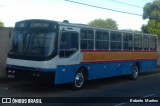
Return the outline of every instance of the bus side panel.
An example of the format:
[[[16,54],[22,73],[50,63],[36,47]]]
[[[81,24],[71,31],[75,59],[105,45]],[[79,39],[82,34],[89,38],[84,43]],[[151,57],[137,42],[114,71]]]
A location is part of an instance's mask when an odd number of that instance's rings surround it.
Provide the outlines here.
[[[57,67],[57,69],[55,77],[55,84],[60,84],[73,82],[74,81],[74,77],[78,69],[82,66],[87,68],[88,70],[88,80],[90,80],[102,78],[106,78],[110,77],[123,75],[127,75],[132,73],[133,65],[137,62],[133,61],[129,61],[131,62],[115,62],[99,63],[91,63],[76,65],[60,66]],[[138,61],[139,64],[140,62],[140,72],[142,72],[153,71],[150,69],[155,69],[157,61],[155,60],[146,60],[144,61]]]
[[[101,64],[89,64],[85,66],[89,67],[90,70],[88,71],[89,73],[88,79],[91,80],[93,79],[104,78],[110,77],[123,75],[127,75],[132,73],[133,65],[137,62],[135,61],[131,62],[133,61],[129,62],[116,62]],[[153,71],[155,70],[151,70],[156,68],[157,61],[155,60],[146,60],[144,61],[139,61],[140,65],[140,72],[144,72]]]
[[[78,66],[80,65],[70,65],[68,66],[58,66],[57,69],[55,77],[55,84],[59,84],[73,82],[74,77],[76,73],[76,70],[78,70]]]
[[[89,80],[101,78],[105,78],[110,77],[123,75],[130,74],[132,69],[132,62],[111,62],[113,63],[98,64],[86,65],[91,68],[90,69],[88,72],[89,72],[89,78],[88,78]]]
[[[155,71],[151,69],[155,69],[157,66],[157,60],[144,60],[146,61],[141,61],[140,64],[140,71],[142,74],[142,72]]]
[[[109,70],[110,69],[110,65],[108,64],[86,64],[87,67],[89,67],[88,70],[88,79],[90,80],[100,78],[102,78],[102,76],[107,74],[107,72],[108,74],[107,69]],[[109,77],[109,74],[108,75]]]
[[[132,62],[112,62],[114,63],[110,63],[111,67],[111,70],[112,76],[118,76],[123,75],[130,74],[132,69]]]

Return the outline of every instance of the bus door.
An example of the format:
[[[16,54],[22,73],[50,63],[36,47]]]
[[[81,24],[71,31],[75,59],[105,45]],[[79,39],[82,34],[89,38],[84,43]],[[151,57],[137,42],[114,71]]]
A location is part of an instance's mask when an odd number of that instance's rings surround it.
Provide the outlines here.
[[[74,55],[74,53],[78,51],[78,32],[68,31],[62,31],[61,34],[60,38],[60,42],[59,47],[60,45],[59,49],[60,47],[59,51],[59,55],[62,59],[62,56],[64,58],[68,58],[73,55]]]
[[[78,41],[79,36],[79,32],[73,31],[62,31],[60,32],[59,41],[58,57],[57,62],[57,69],[56,74],[55,83],[64,83],[73,82],[73,81],[75,74],[76,71],[75,71],[77,67],[75,66],[80,63],[80,58],[79,43],[79,39]]]

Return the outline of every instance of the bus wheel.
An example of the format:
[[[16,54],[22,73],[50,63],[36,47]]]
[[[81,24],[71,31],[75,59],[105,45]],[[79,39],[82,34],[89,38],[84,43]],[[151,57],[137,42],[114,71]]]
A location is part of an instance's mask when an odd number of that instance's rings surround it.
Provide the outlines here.
[[[135,65],[133,68],[132,72],[131,77],[132,80],[136,80],[138,78],[139,72],[139,68]]]
[[[82,88],[84,84],[84,79],[85,81],[83,73],[79,71],[78,71],[75,76],[74,79],[74,81],[71,85],[74,90],[77,90]]]

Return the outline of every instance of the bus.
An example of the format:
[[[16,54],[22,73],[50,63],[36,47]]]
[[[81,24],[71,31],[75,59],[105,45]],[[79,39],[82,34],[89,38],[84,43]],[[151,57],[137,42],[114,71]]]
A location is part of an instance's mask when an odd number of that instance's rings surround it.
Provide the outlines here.
[[[154,71],[157,65],[157,60],[158,54],[157,50],[158,42],[157,36],[148,34],[129,31],[116,30],[100,28],[92,27],[87,25],[81,24],[74,24],[67,21],[61,22],[49,20],[41,19],[29,19],[17,22],[16,22],[14,30],[12,36],[12,46],[10,52],[8,53],[6,70],[8,78],[19,79],[17,78],[28,79],[35,79],[41,82],[48,82],[56,85],[59,84],[70,84],[74,89],[78,89],[82,88],[87,80],[92,80],[96,79],[112,77],[116,76],[129,75],[133,79],[137,79],[140,73]]]

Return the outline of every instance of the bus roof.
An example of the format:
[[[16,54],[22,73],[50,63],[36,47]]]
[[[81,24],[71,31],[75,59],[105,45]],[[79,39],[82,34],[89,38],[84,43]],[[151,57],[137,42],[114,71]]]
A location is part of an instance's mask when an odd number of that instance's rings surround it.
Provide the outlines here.
[[[83,28],[95,29],[99,30],[110,31],[114,31],[118,32],[127,33],[140,34],[149,35],[153,36],[157,36],[158,35],[149,34],[141,32],[136,32],[125,30],[121,30],[111,29],[103,28],[93,27],[85,24],[73,23],[72,23],[58,22],[59,25],[64,26],[76,27]]]
[[[61,26],[68,26],[72,27],[87,28],[92,29],[96,30],[94,29],[99,30],[110,31],[114,31],[119,32],[126,33],[141,34],[148,35],[157,36],[157,35],[142,33],[144,32],[140,33],[142,32],[134,32],[126,30],[121,30],[111,29],[103,28],[93,27],[85,24],[75,23],[69,23],[69,21],[65,20],[64,22],[54,21],[54,20],[40,19],[27,19],[25,20],[24,20],[16,22],[17,23],[23,22],[27,22],[34,21],[32,22],[36,21],[40,21],[49,22],[47,23],[52,22],[59,24]]]

